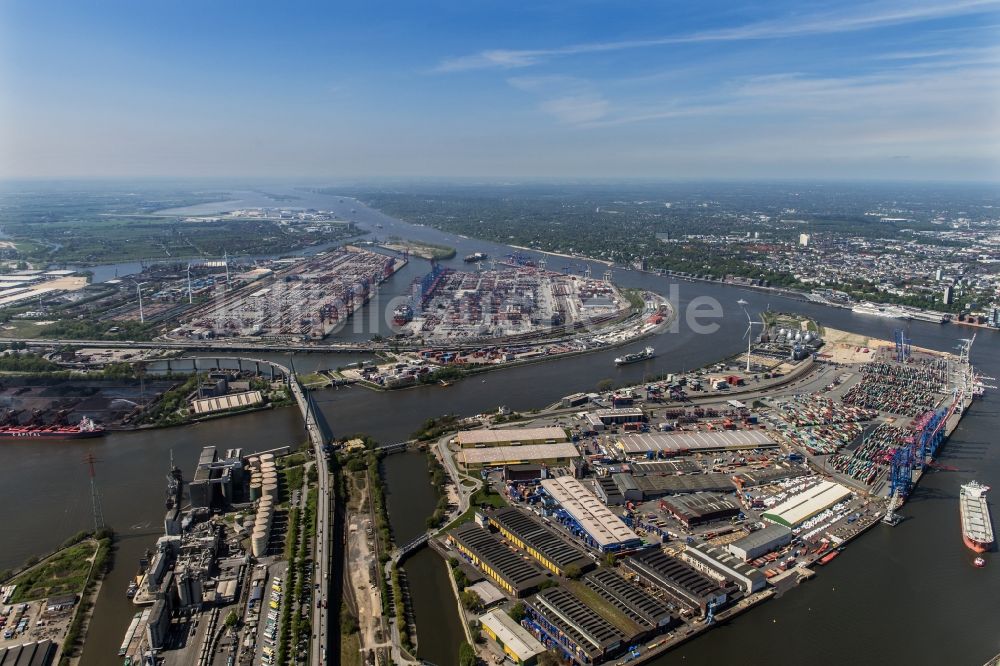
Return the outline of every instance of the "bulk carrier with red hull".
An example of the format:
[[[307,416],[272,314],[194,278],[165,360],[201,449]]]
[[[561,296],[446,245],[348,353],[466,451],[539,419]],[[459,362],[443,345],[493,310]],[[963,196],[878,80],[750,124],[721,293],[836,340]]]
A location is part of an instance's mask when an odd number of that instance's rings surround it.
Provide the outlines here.
[[[77,425],[56,425],[40,426],[28,425],[24,426],[18,425],[8,425],[0,426],[0,438],[35,439],[78,439],[99,437],[105,435],[105,429],[85,416]]]
[[[973,480],[961,486],[960,491],[960,512],[964,543],[971,549],[977,553],[983,553],[992,547],[994,540],[994,536],[988,504],[986,498],[986,493],[990,488]]]

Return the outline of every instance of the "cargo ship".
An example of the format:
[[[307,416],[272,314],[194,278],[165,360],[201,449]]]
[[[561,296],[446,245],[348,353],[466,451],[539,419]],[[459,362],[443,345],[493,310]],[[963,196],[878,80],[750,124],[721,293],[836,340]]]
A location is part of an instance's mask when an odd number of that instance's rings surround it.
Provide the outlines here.
[[[398,326],[402,326],[413,320],[413,308],[408,304],[403,304],[396,307],[393,312],[393,323]]]
[[[616,365],[622,365],[634,363],[653,358],[655,355],[655,351],[653,347],[647,347],[642,351],[628,354],[615,358],[614,361]]]
[[[87,417],[83,417],[77,425],[59,425],[39,426],[29,425],[25,426],[15,425],[0,426],[0,437],[22,438],[74,439],[99,437],[105,435],[105,429]]]
[[[465,257],[464,260],[467,263],[473,263],[484,260],[488,258],[488,254],[483,252],[476,252]]]
[[[977,553],[983,553],[990,549],[994,541],[994,535],[986,495],[990,487],[973,481],[960,486],[960,513],[964,544]]]

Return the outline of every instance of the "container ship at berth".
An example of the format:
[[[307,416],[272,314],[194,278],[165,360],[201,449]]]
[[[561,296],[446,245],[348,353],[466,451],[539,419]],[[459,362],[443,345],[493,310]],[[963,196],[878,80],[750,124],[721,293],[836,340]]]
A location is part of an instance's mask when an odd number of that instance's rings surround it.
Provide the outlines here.
[[[412,321],[414,315],[413,308],[407,304],[403,304],[396,307],[393,312],[393,323],[398,326],[402,326]]]
[[[105,435],[105,429],[85,416],[77,425],[22,426],[18,425],[10,425],[0,426],[0,437],[15,438],[77,439],[99,437]]]
[[[963,535],[963,540],[968,547],[977,553],[982,553],[990,549],[994,541],[994,537],[986,494],[988,486],[973,481],[961,486],[960,493],[960,512]]]
[[[646,347],[643,351],[627,354],[623,356],[617,357],[614,361],[616,365],[625,365],[653,358],[655,355],[655,351],[653,347]]]

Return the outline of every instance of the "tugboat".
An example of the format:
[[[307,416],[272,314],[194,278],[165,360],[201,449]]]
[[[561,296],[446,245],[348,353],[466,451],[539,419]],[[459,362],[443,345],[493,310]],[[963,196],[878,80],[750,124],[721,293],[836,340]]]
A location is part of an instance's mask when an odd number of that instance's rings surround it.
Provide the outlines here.
[[[627,354],[614,359],[614,363],[617,365],[622,365],[634,363],[650,359],[655,356],[655,351],[653,347],[646,347],[643,351]]]

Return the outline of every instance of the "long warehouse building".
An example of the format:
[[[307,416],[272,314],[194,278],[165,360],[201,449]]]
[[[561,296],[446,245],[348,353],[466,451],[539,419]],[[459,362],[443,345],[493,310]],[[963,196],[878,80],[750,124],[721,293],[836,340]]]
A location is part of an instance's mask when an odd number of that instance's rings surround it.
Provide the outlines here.
[[[760,430],[715,430],[711,431],[660,433],[642,433],[619,436],[616,445],[625,455],[647,455],[654,454],[668,456],[685,455],[700,452],[705,453],[775,447],[777,444],[768,431]]]
[[[458,433],[455,438],[458,444],[463,448],[510,446],[537,444],[547,444],[564,442],[568,439],[564,429],[557,427],[540,427],[532,428],[485,429],[464,431]]]
[[[603,552],[614,552],[638,547],[643,544],[638,535],[606,506],[586,487],[578,480],[570,476],[564,476],[541,481],[541,486],[548,495],[561,509],[560,518],[569,523],[571,528],[589,544]]]
[[[852,491],[843,485],[829,481],[823,481],[801,493],[797,494],[762,513],[761,518],[791,528],[795,528],[807,520],[852,495]]]
[[[669,556],[657,547],[625,559],[622,566],[650,584],[661,589],[678,603],[689,610],[705,614],[710,604],[721,605],[728,599],[727,590],[721,587],[717,582],[678,559]]]
[[[567,466],[571,460],[579,457],[579,453],[575,445],[569,442],[548,444],[526,444],[518,446],[499,446],[484,448],[472,448],[464,449],[456,455],[467,468],[480,468],[486,466],[507,466],[531,463]]]
[[[449,533],[448,538],[460,553],[498,584],[510,595],[516,597],[524,597],[538,589],[541,584],[549,579],[538,565],[514,552],[495,535],[471,522],[457,527]]]
[[[547,588],[524,603],[529,620],[549,641],[558,645],[564,656],[583,666],[599,662],[617,652],[632,639],[578,597],[562,587]]]
[[[526,552],[546,568],[558,575],[565,576],[569,571],[578,575],[587,571],[595,566],[595,562],[586,553],[532,515],[512,506],[508,506],[488,514],[489,524],[497,528],[502,536],[519,548]]]

